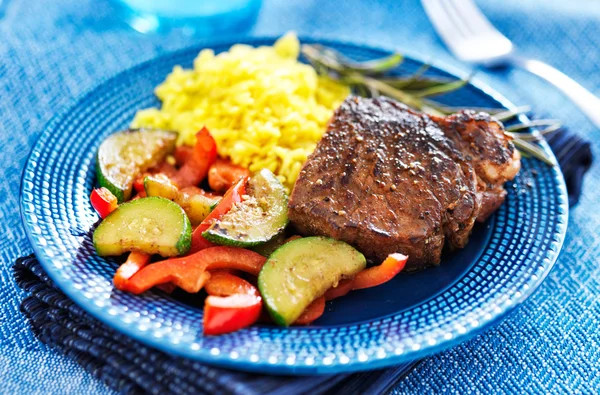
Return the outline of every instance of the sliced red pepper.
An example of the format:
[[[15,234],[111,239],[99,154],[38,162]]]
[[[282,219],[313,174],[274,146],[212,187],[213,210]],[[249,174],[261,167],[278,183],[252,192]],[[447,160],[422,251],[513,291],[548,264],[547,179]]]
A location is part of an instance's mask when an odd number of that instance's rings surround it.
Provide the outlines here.
[[[382,284],[390,280],[404,269],[408,257],[399,253],[395,253],[389,255],[383,262],[381,265],[372,267],[359,272],[355,277],[353,283],[353,290],[368,288]]]
[[[211,279],[205,284],[205,289],[208,294],[214,296],[229,296],[235,294],[250,294],[259,295],[257,288],[249,282],[237,276],[225,271],[219,270],[217,271],[211,271]]]
[[[189,158],[193,154],[194,150],[192,147],[187,146],[183,145],[185,146],[179,146],[175,148],[174,154],[175,160],[177,165],[181,167]]]
[[[213,270],[220,269],[230,269],[237,270],[251,274],[257,277],[267,258],[259,254],[249,250],[246,251],[252,252],[257,255],[252,255],[251,257],[249,253],[245,260],[236,262],[232,261],[215,262],[211,263],[207,269]],[[212,248],[219,248],[218,246],[216,247],[209,247]]]
[[[210,168],[208,174],[208,182],[211,189],[219,193],[223,193],[233,186],[236,182],[245,177],[249,177],[250,174],[249,170],[243,167],[235,165],[227,160],[221,159],[217,159],[214,164]]]
[[[126,290],[125,285],[130,278],[149,263],[151,256],[147,254],[135,251],[129,253],[129,255],[125,263],[122,264],[117,270],[113,278],[113,282],[116,289],[122,290]],[[158,288],[169,294],[173,292],[176,288],[176,286],[169,283],[156,285]]]
[[[191,186],[197,186],[207,175],[209,168],[215,161],[217,157],[217,147],[214,139],[206,127],[203,127],[196,135],[196,143],[192,153],[187,159],[176,175],[173,178],[174,183],[180,188]]]
[[[105,218],[107,216],[118,207],[118,199],[106,188],[102,187],[93,190],[90,196],[90,200],[93,207],[97,212],[101,218]]]
[[[122,264],[117,270],[114,276],[113,281],[115,288],[122,290],[126,290],[125,286],[127,282],[132,276],[138,272],[149,263],[151,255],[134,251],[129,253],[129,255],[125,263]]]
[[[325,308],[325,297],[321,296],[313,301],[296,320],[294,323],[296,325],[307,325],[311,323],[322,316],[324,312]]]
[[[255,323],[261,315],[262,309],[262,300],[260,296],[249,294],[235,294],[227,297],[209,296],[206,299],[204,309],[204,320],[203,329],[205,335],[218,335],[233,332],[249,326]]]
[[[223,198],[215,208],[202,222],[193,232],[190,253],[194,253],[207,248],[215,246],[215,244],[205,239],[201,234],[205,231],[216,221],[229,211],[235,205],[243,200],[242,196],[246,194],[246,186],[248,178],[244,177],[225,194]]]
[[[171,258],[146,266],[134,275],[126,283],[123,289],[135,294],[139,294],[159,284],[171,283],[189,293],[196,293],[203,287],[210,276],[207,269],[228,268],[235,268],[246,265],[253,268],[264,262],[266,258],[252,251],[234,247],[217,246],[219,247],[208,248],[191,255],[177,258]]]
[[[262,311],[262,300],[256,287],[241,278],[226,272],[217,271],[212,273],[210,280],[206,283],[205,288],[207,292],[210,296],[206,299],[204,309],[204,334],[209,335],[215,335],[233,332],[239,330],[256,322],[260,316]]]
[[[354,279],[347,279],[339,282],[338,286],[328,289],[324,295],[326,300],[330,300],[344,296],[350,292],[353,288]]]

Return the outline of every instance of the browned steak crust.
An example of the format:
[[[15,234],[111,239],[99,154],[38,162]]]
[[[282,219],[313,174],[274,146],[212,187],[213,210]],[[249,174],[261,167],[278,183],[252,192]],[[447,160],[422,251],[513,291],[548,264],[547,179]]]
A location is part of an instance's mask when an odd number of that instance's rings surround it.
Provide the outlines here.
[[[466,113],[446,118],[435,118],[413,111],[388,98],[367,99],[349,97],[334,114],[326,133],[303,167],[290,199],[289,217],[300,232],[305,234],[329,236],[352,244],[367,256],[376,260],[383,260],[389,253],[400,252],[409,255],[407,270],[419,269],[440,262],[441,253],[445,240],[452,247],[464,247],[474,223],[481,213],[483,198],[487,184],[493,184],[488,171],[483,179],[476,171],[478,163],[490,167],[491,163],[502,162],[511,163],[514,149],[501,132],[503,127],[492,120]],[[501,137],[483,138],[486,144],[494,147],[497,158],[481,160],[482,152],[468,147],[480,141],[473,130],[479,128],[479,123],[498,125]],[[502,201],[504,191],[500,185],[501,193],[493,192],[494,201]],[[492,140],[503,140],[495,146]]]

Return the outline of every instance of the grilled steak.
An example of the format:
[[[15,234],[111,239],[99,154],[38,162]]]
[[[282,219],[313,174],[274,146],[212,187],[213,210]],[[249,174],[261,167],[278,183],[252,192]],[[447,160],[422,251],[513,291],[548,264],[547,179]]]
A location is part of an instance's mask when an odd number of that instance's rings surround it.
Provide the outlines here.
[[[453,248],[465,247],[475,220],[484,220],[501,204],[506,194],[502,184],[515,176],[520,167],[519,155],[508,137],[504,135],[502,125],[483,113],[463,112],[447,117],[434,117],[414,111],[388,98],[369,99],[350,97],[336,111],[325,134],[303,167],[290,199],[289,217],[299,231],[305,234],[329,236],[352,244],[371,259],[382,260],[390,253],[399,252],[409,255],[407,270],[418,270],[439,262],[445,241]]]

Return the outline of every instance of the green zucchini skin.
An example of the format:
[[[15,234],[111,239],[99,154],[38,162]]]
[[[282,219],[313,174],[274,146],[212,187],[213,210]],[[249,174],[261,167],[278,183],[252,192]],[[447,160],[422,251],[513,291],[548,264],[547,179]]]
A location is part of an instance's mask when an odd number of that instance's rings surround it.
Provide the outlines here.
[[[275,252],[270,255],[258,276],[258,285],[265,304],[271,316],[276,323],[283,326],[290,326],[314,300],[322,295],[329,289],[337,285],[343,279],[353,277],[366,267],[366,260],[363,254],[344,242],[325,237],[306,237],[291,241],[278,248]]]
[[[159,197],[146,197],[122,204],[103,220],[94,231],[93,238],[93,244],[99,256],[117,256],[129,251],[137,251],[149,254],[158,254],[164,257],[183,255],[191,248],[191,242],[192,226],[187,216],[181,207],[172,201]]]
[[[226,214],[203,233],[203,237],[210,241],[218,244],[248,248],[268,242],[284,230],[288,223],[287,209],[288,203],[288,197],[283,186],[277,177],[267,169],[263,169],[249,180],[248,191],[249,198],[236,205]]]
[[[177,133],[168,131],[149,129],[132,129],[112,134],[103,141],[98,150],[96,160],[96,174],[99,185],[108,189],[117,197],[119,203],[125,202],[131,197],[133,181],[139,174],[162,162],[166,156],[174,151],[177,137]]]

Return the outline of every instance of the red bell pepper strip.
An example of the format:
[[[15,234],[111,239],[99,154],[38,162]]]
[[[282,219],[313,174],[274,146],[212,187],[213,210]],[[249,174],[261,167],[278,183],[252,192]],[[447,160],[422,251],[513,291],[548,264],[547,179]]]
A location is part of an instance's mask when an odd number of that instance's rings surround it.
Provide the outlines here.
[[[205,239],[202,235],[203,232],[207,230],[209,226],[203,226],[201,223],[194,231],[192,234],[192,238],[191,247],[188,253],[192,254],[205,249],[217,246],[217,244],[211,242]]]
[[[233,261],[213,262],[208,266],[207,270],[224,269],[230,269],[237,270],[251,274],[257,277],[266,260],[264,256],[249,250],[245,250],[253,254],[247,254],[246,259],[238,261],[237,262]],[[219,248],[218,246],[216,247],[210,247],[213,248]]]
[[[223,270],[219,270],[215,271],[211,271],[211,277],[205,286],[205,291],[212,296],[229,296],[235,294],[248,294],[259,295],[257,288],[249,282],[237,276]]]
[[[174,157],[177,165],[181,167],[191,156],[195,150],[191,147],[187,146],[183,145],[184,146],[177,146],[174,152]]]
[[[219,247],[208,248],[188,256],[167,259],[144,267],[131,277],[124,286],[124,290],[138,294],[160,284],[171,283],[189,293],[197,293],[205,284],[210,277],[208,269],[235,267],[246,265],[250,267],[257,266],[259,261],[264,264],[265,258],[256,252],[235,247],[217,246]]]
[[[215,244],[205,239],[201,234],[205,231],[216,221],[229,211],[235,205],[243,200],[242,196],[246,194],[246,185],[249,177],[244,177],[225,194],[223,198],[213,210],[192,233],[192,239],[190,253],[194,253],[207,248],[215,246]]]
[[[214,164],[210,168],[208,174],[208,182],[211,189],[219,193],[223,193],[233,186],[236,182],[245,177],[249,177],[250,173],[249,170],[243,167],[235,165],[227,160],[221,159],[217,159]]]
[[[354,279],[347,279],[339,282],[338,286],[331,288],[325,292],[324,296],[327,301],[344,296],[350,292],[353,288]]]
[[[389,255],[383,262],[381,265],[365,269],[356,275],[353,282],[353,290],[368,288],[382,284],[390,280],[404,269],[408,257],[399,253],[395,253]]]
[[[206,299],[204,309],[204,334],[209,335],[215,335],[233,332],[253,324],[257,321],[261,314],[262,310],[262,300],[256,287],[241,278],[226,272],[219,271],[211,273],[211,277],[204,287],[210,296]]]
[[[207,175],[209,168],[215,161],[217,157],[217,147],[214,139],[206,127],[203,127],[196,135],[196,143],[192,154],[187,159],[176,175],[173,178],[174,183],[180,188],[191,186],[197,186]]]
[[[150,259],[150,255],[144,253],[133,251],[129,255],[125,263],[122,264],[117,270],[114,276],[113,281],[115,288],[122,290],[126,290],[125,286],[128,280],[135,274],[149,263]]]
[[[113,278],[113,282],[116,289],[122,290],[126,290],[125,285],[128,279],[148,264],[151,256],[147,254],[135,251],[129,253],[129,255],[125,263],[122,264],[117,270]],[[169,283],[156,285],[158,288],[169,294],[173,292],[176,288],[176,286]]]
[[[296,320],[294,323],[296,325],[307,325],[311,323],[323,315],[325,308],[325,297],[321,296],[313,301]]]
[[[100,216],[101,218],[105,218],[107,216],[118,207],[118,199],[106,188],[102,187],[93,190],[90,196],[90,200],[93,207]]]
[[[227,297],[209,296],[205,300],[203,330],[205,335],[218,335],[233,332],[254,324],[260,316],[262,311],[262,300],[260,296],[249,294],[235,294]]]

